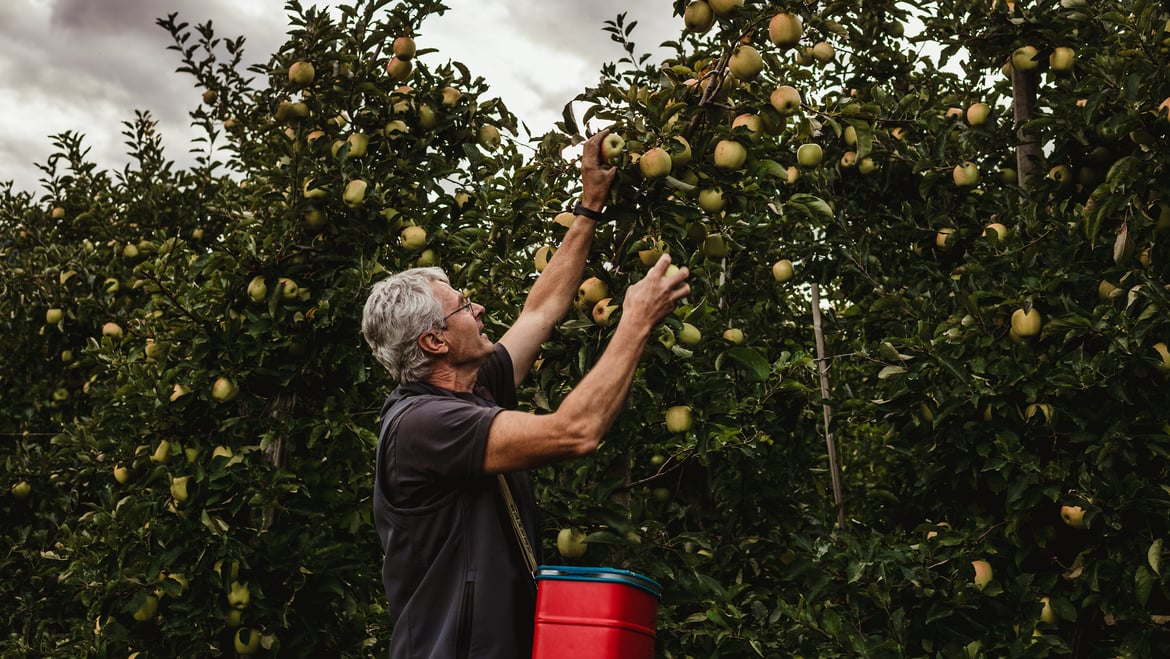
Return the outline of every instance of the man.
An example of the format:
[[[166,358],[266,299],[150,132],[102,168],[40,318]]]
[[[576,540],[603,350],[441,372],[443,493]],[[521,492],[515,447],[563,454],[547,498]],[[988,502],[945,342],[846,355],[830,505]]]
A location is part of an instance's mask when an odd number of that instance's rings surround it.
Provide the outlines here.
[[[554,413],[537,415],[515,411],[517,388],[532,367],[542,345],[569,308],[582,278],[595,227],[616,171],[604,163],[599,150],[605,131],[584,142],[582,161],[582,197],[574,221],[553,258],[535,282],[517,319],[496,345],[482,332],[485,309],[457,292],[438,268],[417,268],[399,273],[375,284],[364,308],[362,332],[377,359],[399,384],[383,406],[374,498],[375,519],[384,552],[383,579],[393,625],[391,658],[518,658],[531,656],[534,604],[533,578],[510,513],[517,510],[526,538],[538,538],[536,502],[526,470],[593,452],[621,409],[648,336],[689,292],[685,267],[667,276],[668,255],[626,292],[621,320],[605,353]]]

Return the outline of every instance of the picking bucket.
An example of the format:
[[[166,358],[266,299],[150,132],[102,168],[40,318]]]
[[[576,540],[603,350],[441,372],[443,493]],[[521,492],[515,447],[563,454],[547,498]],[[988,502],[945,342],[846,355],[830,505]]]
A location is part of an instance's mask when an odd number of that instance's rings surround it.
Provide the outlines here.
[[[662,589],[653,579],[625,570],[595,567],[542,566],[536,571],[537,589],[533,659],[654,659],[657,609]]]

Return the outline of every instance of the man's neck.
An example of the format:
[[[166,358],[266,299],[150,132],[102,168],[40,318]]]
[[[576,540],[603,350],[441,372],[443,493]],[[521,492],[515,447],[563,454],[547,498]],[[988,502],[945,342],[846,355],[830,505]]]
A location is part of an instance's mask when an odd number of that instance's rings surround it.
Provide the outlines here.
[[[444,363],[438,363],[432,370],[424,382],[429,385],[458,393],[468,393],[472,392],[478,376],[478,369],[462,372]]]

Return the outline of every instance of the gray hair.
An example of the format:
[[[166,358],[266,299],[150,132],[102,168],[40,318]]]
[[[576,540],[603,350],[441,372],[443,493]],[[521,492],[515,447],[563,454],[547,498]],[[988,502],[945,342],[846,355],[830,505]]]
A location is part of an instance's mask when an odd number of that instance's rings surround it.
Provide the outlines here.
[[[421,334],[441,326],[444,313],[442,304],[434,295],[433,282],[450,283],[447,275],[437,266],[402,271],[374,284],[364,306],[361,331],[375,358],[398,383],[422,382],[429,373],[432,358],[419,347],[417,339]]]

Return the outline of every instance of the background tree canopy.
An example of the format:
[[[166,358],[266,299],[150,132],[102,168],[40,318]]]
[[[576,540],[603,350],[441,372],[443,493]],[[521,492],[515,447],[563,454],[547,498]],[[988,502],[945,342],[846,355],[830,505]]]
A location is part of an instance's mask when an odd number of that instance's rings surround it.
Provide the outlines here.
[[[0,185],[0,431],[4,656],[384,656],[389,637],[369,502],[378,406],[393,385],[368,355],[357,326],[370,283],[410,265],[438,264],[490,314],[490,333],[514,318],[578,194],[574,145],[603,125],[624,139],[619,177],[577,307],[556,330],[520,399],[536,413],[553,409],[604,349],[625,290],[661,250],[692,270],[692,295],[651,341],[624,413],[595,456],[538,471],[546,554],[558,562],[631,568],[663,583],[657,652],[663,657],[828,656],[1155,656],[1170,644],[1170,585],[1161,565],[1170,528],[1170,333],[1167,231],[1170,227],[1170,14],[1155,0],[932,1],[915,10],[887,0],[798,3],[728,0],[659,2],[680,23],[671,58],[652,60],[622,14],[602,26],[627,53],[568,105],[558,129],[528,144],[516,141],[516,119],[471,68],[410,39],[444,3],[364,0],[330,13],[288,2],[289,41],[263,65],[241,71],[243,43],[176,15],[160,19],[179,67],[201,94],[190,115],[203,130],[196,167],[175,169],[145,112],[124,124],[131,165],[112,173],[88,162],[82,134],[58,134],[37,195]],[[589,548],[581,559],[556,556],[559,529],[583,530]],[[593,320],[596,304],[615,307],[609,323]]]

